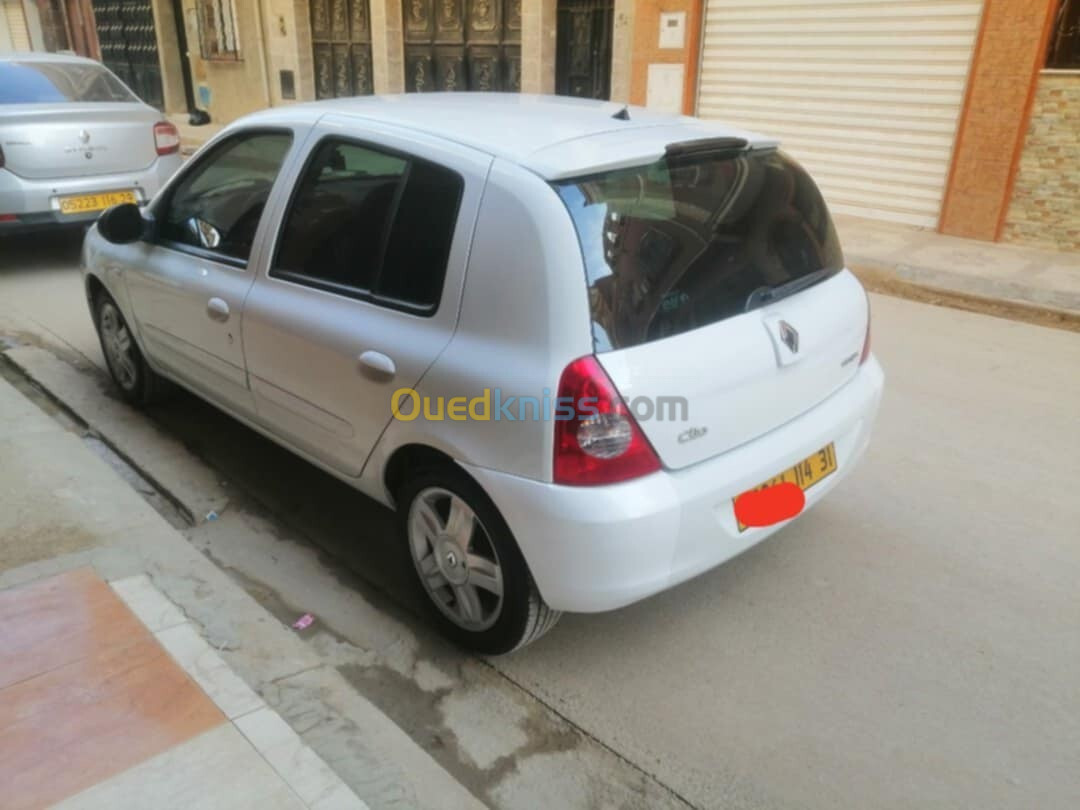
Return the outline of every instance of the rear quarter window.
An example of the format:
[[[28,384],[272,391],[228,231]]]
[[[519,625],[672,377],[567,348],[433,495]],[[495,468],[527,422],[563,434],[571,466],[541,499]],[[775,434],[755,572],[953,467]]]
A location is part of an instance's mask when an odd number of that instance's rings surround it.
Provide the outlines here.
[[[587,278],[595,348],[604,351],[630,347],[702,327],[755,308],[805,283],[815,282],[843,269],[843,257],[833,223],[821,194],[805,170],[781,152],[773,150],[722,155],[691,155],[556,183],[555,188],[570,212],[582,250]]]

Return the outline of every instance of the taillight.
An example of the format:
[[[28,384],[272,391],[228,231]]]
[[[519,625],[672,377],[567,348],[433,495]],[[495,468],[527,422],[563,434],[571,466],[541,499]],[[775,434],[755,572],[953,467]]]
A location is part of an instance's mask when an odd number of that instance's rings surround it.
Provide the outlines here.
[[[609,378],[593,356],[587,356],[570,363],[561,375],[557,402],[564,416],[569,404],[574,410],[573,418],[555,420],[553,478],[556,483],[570,485],[595,485],[616,483],[649,474],[662,468],[659,459]]]
[[[869,298],[867,296],[867,322],[865,335],[859,363],[861,366],[869,358],[871,350],[871,314]]]
[[[166,155],[178,152],[180,147],[180,137],[179,132],[175,125],[169,122],[163,121],[155,124],[153,128],[156,150],[158,155]]]

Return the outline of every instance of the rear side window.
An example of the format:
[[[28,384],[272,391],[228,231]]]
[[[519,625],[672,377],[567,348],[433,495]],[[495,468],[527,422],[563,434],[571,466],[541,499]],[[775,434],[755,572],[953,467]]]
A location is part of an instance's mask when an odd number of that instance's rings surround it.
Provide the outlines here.
[[[582,247],[588,283],[596,351],[626,348],[696,329],[766,304],[841,270],[843,257],[831,218],[816,185],[801,167],[779,151],[703,154],[667,158],[645,166],[608,172],[555,184],[570,213]]]
[[[133,102],[138,100],[114,75],[99,65],[90,64],[36,61],[32,62],[0,62],[0,104],[62,103],[67,102]]]
[[[286,219],[272,275],[325,290],[402,307],[425,314],[433,313],[439,301],[463,187],[463,179],[454,171],[419,158],[388,152],[363,144],[329,138],[319,146],[298,185]]]

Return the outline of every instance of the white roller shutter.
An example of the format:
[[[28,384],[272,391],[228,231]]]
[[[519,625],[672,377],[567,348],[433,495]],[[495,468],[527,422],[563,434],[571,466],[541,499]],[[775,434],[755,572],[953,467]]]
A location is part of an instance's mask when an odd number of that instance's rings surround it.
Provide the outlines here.
[[[707,0],[697,114],[779,137],[785,148],[811,171],[833,210],[926,226],[936,226],[982,8],[980,0]]]
[[[31,44],[27,24],[21,0],[0,0],[0,12],[4,17],[6,25],[6,37],[0,39],[0,50],[7,49],[18,51],[31,51]]]

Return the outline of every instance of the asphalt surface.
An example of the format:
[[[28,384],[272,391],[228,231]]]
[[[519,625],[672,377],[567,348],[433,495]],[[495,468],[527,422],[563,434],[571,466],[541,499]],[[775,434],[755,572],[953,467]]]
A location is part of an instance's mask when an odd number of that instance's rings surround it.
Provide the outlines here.
[[[665,594],[611,614],[565,617],[552,633],[525,651],[492,662],[506,687],[523,691],[696,807],[1077,807],[1080,800],[1080,496],[1080,334],[873,295],[874,349],[887,372],[886,395],[869,455],[831,497],[778,535],[726,565]],[[184,442],[293,536],[302,536],[317,553],[303,567],[275,575],[257,547],[220,547],[238,576],[273,585],[294,606],[327,583],[349,585],[318,604],[328,623],[360,598],[388,617],[333,628],[360,646],[428,638],[397,567],[390,514],[212,409],[183,394],[180,401],[148,415]],[[21,240],[0,245],[0,312],[102,363],[75,272],[76,243]],[[423,726],[387,689],[373,699],[408,729]]]

